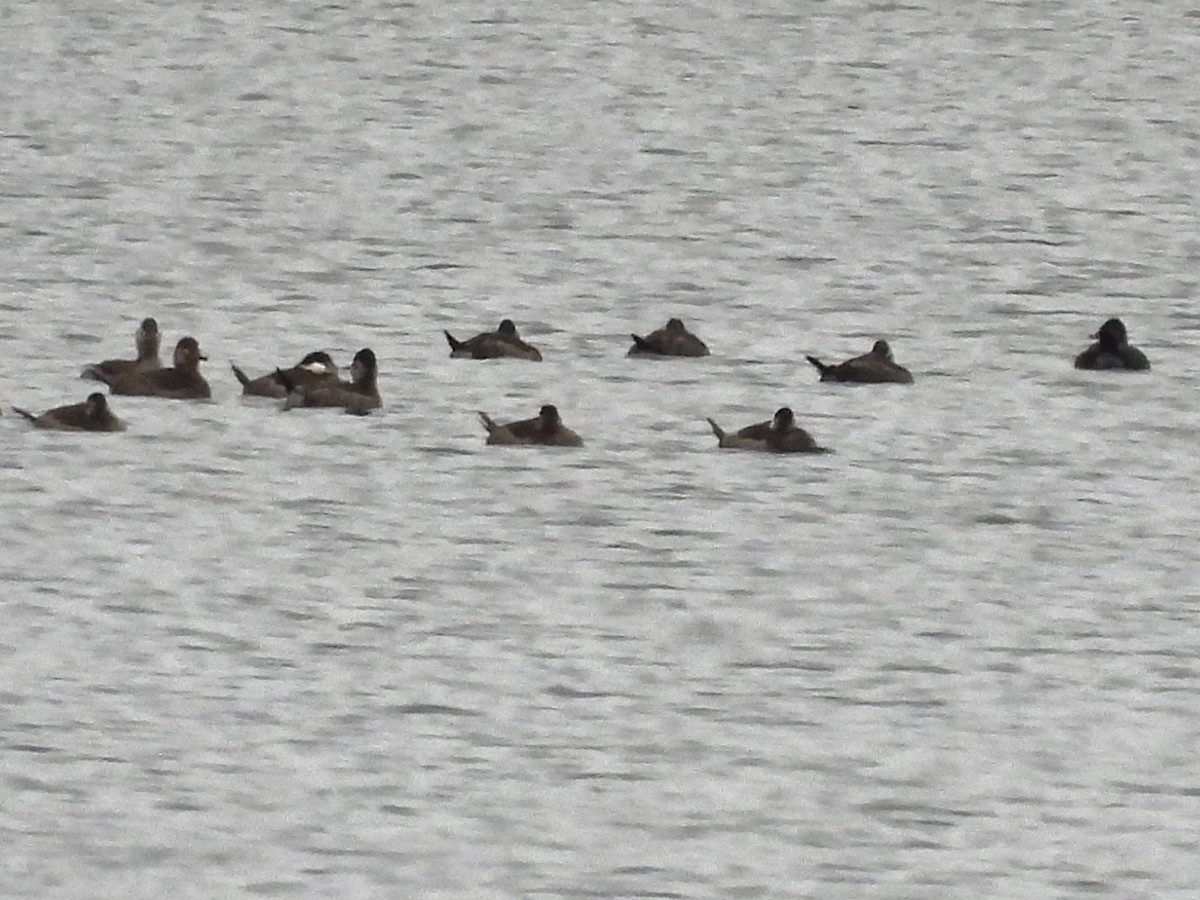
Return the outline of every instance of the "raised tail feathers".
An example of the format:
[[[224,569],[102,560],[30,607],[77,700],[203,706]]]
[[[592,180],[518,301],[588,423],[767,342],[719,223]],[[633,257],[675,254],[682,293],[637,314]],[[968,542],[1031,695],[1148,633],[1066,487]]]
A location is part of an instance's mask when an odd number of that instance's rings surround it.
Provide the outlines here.
[[[15,412],[31,421],[36,421],[37,416],[20,407],[13,406],[12,409]]]
[[[249,385],[251,380],[237,365],[231,363],[232,370],[240,384],[244,387]]]
[[[833,367],[825,363],[813,356],[809,355],[805,357],[807,361],[815,367],[823,377],[832,371]]]

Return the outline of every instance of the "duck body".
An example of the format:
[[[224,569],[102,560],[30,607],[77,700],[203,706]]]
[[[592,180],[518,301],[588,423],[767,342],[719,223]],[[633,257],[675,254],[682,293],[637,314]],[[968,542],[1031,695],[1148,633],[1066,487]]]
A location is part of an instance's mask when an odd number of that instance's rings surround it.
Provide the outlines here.
[[[329,354],[323,351],[315,351],[308,354],[296,365],[287,369],[277,369],[273,372],[252,379],[236,365],[232,365],[233,373],[243,388],[243,395],[261,396],[283,399],[288,395],[285,379],[294,385],[307,389],[338,384],[338,370]]]
[[[1129,343],[1125,324],[1119,319],[1114,318],[1106,321],[1095,334],[1096,342],[1077,356],[1074,362],[1075,368],[1083,370],[1116,370],[1145,371],[1150,369],[1150,362],[1143,352]]]
[[[81,377],[104,382],[111,379],[132,373],[150,371],[163,367],[159,356],[161,337],[156,320],[148,317],[142,321],[135,335],[136,358],[132,360],[112,359],[85,366],[81,372]]]
[[[155,397],[167,399],[207,399],[211,397],[211,389],[199,370],[199,364],[208,358],[201,354],[198,343],[193,337],[183,337],[175,348],[172,366],[143,371],[133,371],[100,379],[109,385],[112,394]]]
[[[910,384],[914,382],[911,372],[894,361],[890,347],[885,340],[877,340],[869,352],[841,363],[830,365],[813,356],[805,357],[819,372],[821,381],[827,381],[857,383],[891,383]]]
[[[488,433],[486,443],[490,445],[531,445],[573,447],[583,447],[582,438],[575,432],[563,424],[556,408],[551,405],[543,405],[537,417],[503,424],[497,423],[484,412],[478,412],[481,421]]]
[[[701,357],[710,355],[710,351],[705,343],[687,329],[679,318],[670,318],[665,326],[643,337],[632,334],[633,344],[626,356],[662,356]]]
[[[500,323],[496,331],[479,334],[464,341],[457,340],[447,329],[443,331],[451,350],[451,356],[455,358],[490,359],[509,358],[522,359],[530,361],[542,361],[542,356],[539,350],[521,339],[515,325],[511,319],[504,319]]]
[[[342,408],[350,414],[364,415],[383,406],[377,383],[377,359],[371,348],[363,348],[355,355],[350,368],[351,381],[341,381],[334,378],[333,383],[305,384],[295,381],[284,370],[277,370],[275,374],[286,389],[285,410],[297,408]]]
[[[28,419],[38,428],[71,431],[115,432],[125,430],[125,425],[110,409],[104,394],[95,391],[82,403],[61,406],[38,415],[33,414],[23,409],[14,407],[14,411]]]
[[[727,433],[711,418],[707,419],[721,449],[737,449],[779,453],[828,453],[828,449],[818,445],[807,431],[795,424],[794,415],[790,408],[784,407],[778,410],[772,420],[747,426],[732,435]]]

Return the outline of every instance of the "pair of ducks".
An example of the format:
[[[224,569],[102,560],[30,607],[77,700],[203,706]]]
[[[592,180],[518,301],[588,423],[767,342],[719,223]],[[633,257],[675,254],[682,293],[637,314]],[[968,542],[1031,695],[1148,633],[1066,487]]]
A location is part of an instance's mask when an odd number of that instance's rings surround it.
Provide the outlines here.
[[[378,385],[378,368],[376,356],[370,348],[363,348],[356,353],[350,365],[350,381],[340,381],[338,367],[326,351],[315,351],[308,354],[296,365],[287,369],[276,368],[274,372],[251,379],[236,365],[232,366],[234,374],[243,388],[243,394],[285,399],[284,410],[300,407],[337,407],[353,414],[364,415],[382,406]]]
[[[495,331],[480,333],[467,340],[459,340],[447,330],[442,330],[451,349],[451,357],[458,358],[487,359],[515,358],[531,361],[543,361],[541,352],[521,338],[513,321],[506,318],[501,321]],[[710,355],[704,342],[687,330],[679,318],[670,318],[665,327],[643,337],[635,334],[631,335],[634,342],[627,355],[646,355],[700,357]]]
[[[818,445],[808,432],[796,425],[793,410],[784,406],[776,412],[772,420],[744,427],[734,434],[728,434],[711,418],[707,419],[721,449],[741,449],[780,453],[824,453],[830,451]],[[486,445],[582,447],[584,443],[578,434],[564,425],[557,409],[554,405],[543,405],[535,418],[500,424],[481,410],[478,414],[487,434]]]

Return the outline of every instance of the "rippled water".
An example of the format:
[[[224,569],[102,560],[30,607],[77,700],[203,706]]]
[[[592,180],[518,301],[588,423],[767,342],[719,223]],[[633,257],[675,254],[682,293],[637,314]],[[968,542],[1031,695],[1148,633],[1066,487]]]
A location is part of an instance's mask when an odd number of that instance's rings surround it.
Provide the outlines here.
[[[82,363],[128,354],[140,318],[156,315],[167,340],[193,333],[210,356],[211,404],[113,398],[130,431],[109,437],[35,432],[13,415],[0,420],[6,515],[0,709],[4,897],[995,897],[1193,898],[1200,889],[1197,478],[1196,368],[1200,150],[1200,12],[1185,3],[809,3],[272,4],[60,3],[21,0],[2,8],[0,404],[42,409],[83,399]],[[229,361],[258,373],[322,347],[344,363],[362,345],[379,354],[386,413],[364,420],[240,398]],[[787,403],[833,455],[806,459],[718,452],[703,417],[737,428]],[[485,448],[474,410],[521,419],[551,401],[588,443],[580,452]],[[818,385],[804,353],[840,360],[879,337],[918,375],[912,388]],[[1074,372],[1069,362],[1108,315],[1121,315],[1155,366],[1148,376]],[[466,337],[511,315],[547,358],[542,365],[449,360],[441,328]],[[711,359],[626,360],[629,332],[651,330],[678,314],[715,350]]]

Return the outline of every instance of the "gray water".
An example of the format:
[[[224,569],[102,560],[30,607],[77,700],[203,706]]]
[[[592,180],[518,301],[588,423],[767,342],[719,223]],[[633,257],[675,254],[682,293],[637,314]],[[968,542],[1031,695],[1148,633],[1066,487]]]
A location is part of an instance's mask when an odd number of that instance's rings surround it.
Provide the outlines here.
[[[1185,2],[697,3],[198,3],[14,0],[0,8],[0,241],[0,405],[43,409],[84,398],[81,364],[130,353],[137,321],[156,315],[170,345],[192,333],[209,355],[210,404],[114,397],[129,432],[102,436],[37,432],[11,414],[0,420],[5,520],[0,641],[0,895],[9,898],[112,897],[1193,898],[1200,891],[1197,426],[1200,252],[1200,10]],[[367,420],[240,398],[229,361],[258,373],[322,347],[343,363],[362,345],[377,351],[386,411]],[[738,428],[786,404],[834,455],[802,459],[719,451],[703,417]],[[551,401],[588,444],[577,452],[485,448],[474,410],[521,419]],[[845,359],[886,336],[916,385],[851,388],[818,384],[803,354]],[[1155,367],[1148,375],[1074,372],[1069,362],[1108,315],[1121,315]],[[545,353],[543,364],[451,361],[440,329],[466,337],[507,316]],[[715,350],[706,360],[626,360],[629,333],[651,330],[679,315]]]

